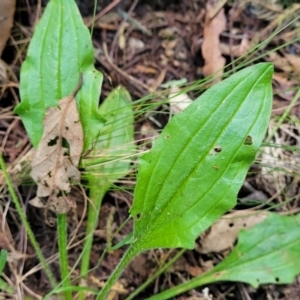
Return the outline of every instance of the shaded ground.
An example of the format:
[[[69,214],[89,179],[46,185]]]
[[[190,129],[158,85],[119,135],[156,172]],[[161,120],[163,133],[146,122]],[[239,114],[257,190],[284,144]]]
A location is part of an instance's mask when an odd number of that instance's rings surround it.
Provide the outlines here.
[[[159,90],[162,83],[177,79],[185,78],[190,82],[202,79],[205,73],[204,65],[211,62],[213,70],[215,57],[203,53],[203,44],[206,9],[206,1],[179,0],[167,5],[164,1],[99,1],[93,33],[96,66],[105,76],[101,101],[116,86],[120,84],[126,86],[135,100]],[[249,62],[254,58],[262,56],[258,61],[270,61],[275,64],[274,89],[276,94],[274,98],[274,114],[280,116],[295,94],[293,90],[299,83],[300,70],[299,63],[294,61],[292,57],[300,55],[300,43],[291,41],[299,37],[299,24],[293,24],[283,28],[300,13],[289,2],[282,5],[271,1],[261,6],[254,2],[225,4],[226,29],[221,33],[219,46],[227,64],[244,54],[256,43],[264,41],[279,27],[283,29],[263,47],[251,54],[244,56],[242,62]],[[19,101],[18,82],[20,66],[25,57],[27,47],[31,37],[37,10],[36,1],[20,1],[17,6],[17,11],[12,36],[2,56],[8,67],[8,82],[1,85],[1,116],[0,123],[2,151],[20,195],[24,202],[28,218],[46,257],[53,255],[58,251],[53,241],[57,238],[55,229],[45,224],[44,216],[41,211],[28,205],[28,200],[34,197],[35,187],[27,182],[21,182],[18,172],[21,158],[26,156],[31,147],[25,131],[20,121],[12,114],[12,109]],[[300,282],[298,277],[298,282],[289,286],[263,286],[256,290],[244,284],[232,283],[210,285],[208,296],[200,287],[175,299],[296,299],[300,299]],[[186,252],[168,271],[149,286],[135,299],[144,299],[159,291],[171,287],[196,276],[221,260],[228,252],[201,254],[195,250]],[[108,232],[104,230],[110,223],[112,232],[125,221],[132,198],[127,194],[115,190],[107,195],[102,207],[91,259],[91,267],[96,266],[100,256],[106,245]],[[127,295],[146,281],[149,276],[171,257],[175,255],[176,251],[153,250],[141,255],[133,261],[122,277],[121,281]],[[271,184],[271,178],[263,175],[249,176],[247,185],[243,186],[239,198],[252,197],[258,201],[265,201],[280,191],[280,186]],[[136,139],[148,137],[155,130],[161,130],[168,120],[168,105],[161,105],[158,110],[136,121]],[[10,208],[9,213],[5,214],[8,228],[5,232],[10,232],[16,249],[19,253],[34,254],[31,245],[27,243],[23,228],[18,223],[14,210]],[[118,250],[107,255],[99,267],[92,271],[88,280],[90,285],[98,287],[104,282],[122,256],[123,250]],[[276,211],[297,211],[299,207],[299,184],[297,178],[286,175],[283,171],[281,183],[285,188],[284,194],[295,197],[294,201],[283,204]],[[24,282],[34,293],[44,294],[49,288],[45,275],[41,270],[29,276]],[[299,146],[299,134],[298,127],[292,128],[283,126],[278,143],[286,145]],[[37,258],[29,256],[21,266],[12,261],[7,269],[7,276],[13,280],[12,269],[23,268],[23,274],[32,269],[38,262]],[[94,1],[77,1],[87,24],[92,24]],[[279,154],[283,162],[289,162],[291,166],[298,165],[298,160],[293,161],[292,153],[286,151]],[[75,262],[82,250],[80,242],[71,252],[71,265]],[[132,226],[129,222],[116,237],[115,243],[131,231]],[[7,189],[3,184],[2,191],[3,211],[10,199]],[[276,204],[284,202],[284,195],[279,193],[272,202]],[[79,218],[82,213],[83,201],[77,199],[77,211]],[[241,199],[237,208],[242,209],[251,205]],[[292,110],[292,116],[299,117],[299,106],[295,105]],[[57,261],[51,266],[55,275],[59,278]],[[267,51],[284,44],[289,43],[273,54]],[[83,237],[85,229],[84,223],[78,233],[78,240]],[[3,237],[1,247],[10,249]],[[194,98],[200,91],[193,90],[189,95]],[[127,183],[130,188],[135,183],[128,177]],[[113,299],[125,299],[121,292]],[[114,3],[104,14],[100,13]],[[70,232],[73,223],[70,216]],[[278,21],[284,16],[284,22]],[[286,133],[292,130],[294,135]],[[272,157],[279,158],[273,152]],[[155,102],[161,99],[150,99]]]

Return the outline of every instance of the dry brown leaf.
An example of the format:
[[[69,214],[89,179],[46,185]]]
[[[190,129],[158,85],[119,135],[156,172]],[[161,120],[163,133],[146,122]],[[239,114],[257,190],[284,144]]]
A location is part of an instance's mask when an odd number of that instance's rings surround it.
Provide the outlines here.
[[[205,64],[203,68],[203,72],[204,76],[208,76],[213,74],[215,81],[220,81],[223,73],[223,68],[225,65],[226,60],[222,55],[220,48],[220,42],[219,35],[225,30],[226,26],[226,20],[224,10],[222,7],[216,14],[215,11],[215,2],[211,0],[207,2],[206,9],[205,23],[204,27],[202,49],[202,54],[205,61]],[[210,11],[214,11],[214,16],[212,19]]]
[[[7,77],[8,79],[7,72],[7,67],[6,63],[2,60],[0,58],[0,84],[8,82],[7,81]]]
[[[284,54],[285,57],[291,65],[293,69],[293,70],[296,74],[300,75],[300,57],[298,55],[288,54]]]
[[[209,3],[209,10],[207,10],[208,17],[211,19],[213,19],[218,13],[226,3],[228,1],[226,0],[210,0]]]
[[[57,107],[51,107],[47,110],[44,121],[44,133],[31,163],[32,170],[30,175],[34,179],[38,186],[37,193],[37,197],[33,199],[30,203],[35,206],[48,208],[56,213],[66,213],[72,207],[76,207],[75,202],[70,200],[67,196],[70,191],[70,180],[79,181],[80,177],[80,173],[77,167],[83,148],[83,131],[79,116],[75,99],[75,96],[82,84],[82,79],[70,95],[60,100]],[[48,201],[46,205],[42,202],[45,200]],[[64,144],[68,143],[69,148]]]
[[[220,50],[223,55],[228,55],[228,56],[232,55],[234,57],[239,57],[245,55],[250,49],[251,45],[249,41],[247,36],[245,36],[241,41],[241,43],[237,45],[234,45],[230,46],[229,44],[221,43],[220,44]]]
[[[286,74],[289,74],[293,72],[293,69],[286,57],[282,57],[281,55],[276,52],[271,52],[273,53],[270,53],[266,56],[266,60],[273,63],[275,68],[283,70]]]
[[[177,86],[173,85],[172,85],[170,89],[169,101],[170,105],[170,110],[172,114],[176,114],[180,112],[189,106],[193,101],[188,95],[187,93],[181,93],[179,88]]]
[[[211,228],[209,233],[201,239],[201,245],[198,252],[205,254],[213,252],[220,252],[233,247],[234,244],[237,239],[240,229],[248,229],[258,223],[262,222],[267,216],[269,212],[263,211],[245,210],[247,211],[237,211],[226,215],[221,219],[216,222]]]
[[[136,71],[141,73],[152,74],[156,74],[157,72],[158,71],[154,68],[139,64],[137,64],[135,68]]]
[[[295,95],[295,87],[299,85],[297,80],[289,80],[285,72],[281,73],[277,72],[273,74],[274,94],[278,96],[279,96],[283,99],[289,101],[293,100],[292,99]],[[277,109],[275,108],[281,107],[282,104],[285,107],[287,105],[284,101],[283,103],[278,103],[278,99],[275,98],[273,104],[273,108]]]
[[[1,0],[0,3],[0,57],[1,57],[3,50],[10,35],[10,32],[13,25],[14,14],[15,12],[15,0]]]
[[[195,277],[200,275],[204,272],[203,271],[199,266],[194,266],[188,265],[187,268],[188,273],[193,277]]]

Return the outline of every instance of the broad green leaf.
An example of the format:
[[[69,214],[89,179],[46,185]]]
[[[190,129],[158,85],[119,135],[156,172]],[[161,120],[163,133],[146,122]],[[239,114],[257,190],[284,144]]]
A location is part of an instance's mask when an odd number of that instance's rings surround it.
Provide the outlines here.
[[[291,283],[295,280],[295,276],[300,273],[300,266],[299,262],[300,254],[300,213],[296,216],[282,216],[272,213],[262,222],[256,225],[248,231],[242,230],[239,235],[238,244],[230,254],[217,266],[208,272],[185,283],[150,298],[156,300],[170,299],[179,294],[200,286],[219,281],[231,281],[244,282],[250,284],[254,287],[258,287],[261,284],[286,284]]]
[[[130,95],[125,88],[119,87],[111,92],[108,97],[99,108],[100,113],[107,121],[105,125],[100,132],[98,140],[88,158],[84,160],[84,165],[86,172],[86,176],[89,182],[90,192],[93,193],[93,189],[99,189],[99,184],[101,181],[101,189],[107,190],[113,182],[127,174],[129,170],[131,161],[130,157],[133,153],[135,149],[134,143],[133,122],[133,113]]]
[[[238,243],[234,250],[214,269],[214,278],[218,281],[238,281],[248,283],[255,287],[266,283],[283,284],[292,283],[296,275],[300,273],[300,264],[298,263],[300,258],[300,214],[296,216],[281,216],[273,213],[263,222],[255,226],[248,231],[242,230],[239,235]]]
[[[15,108],[15,112],[19,114],[25,126],[27,132],[34,146],[37,147],[43,132],[43,121],[46,109],[49,107],[57,105],[58,100],[68,96],[78,83],[81,72],[83,75],[83,85],[77,94],[76,98],[84,133],[84,149],[87,149],[100,130],[103,125],[103,119],[98,111],[98,104],[103,75],[95,69],[93,64],[94,58],[93,48],[89,31],[84,25],[77,7],[74,0],[51,0],[47,6],[41,19],[35,30],[34,34],[30,43],[26,59],[22,66],[20,78],[20,87],[21,103]]]
[[[192,249],[197,236],[206,229],[225,212],[235,205],[237,194],[244,180],[249,167],[253,161],[263,139],[269,120],[271,110],[272,98],[271,78],[273,73],[273,66],[268,63],[263,63],[245,69],[209,89],[181,113],[173,117],[154,144],[150,152],[143,155],[139,161],[139,167],[133,207],[130,212],[134,219],[134,241],[132,247],[137,251],[160,247],[180,247]]]

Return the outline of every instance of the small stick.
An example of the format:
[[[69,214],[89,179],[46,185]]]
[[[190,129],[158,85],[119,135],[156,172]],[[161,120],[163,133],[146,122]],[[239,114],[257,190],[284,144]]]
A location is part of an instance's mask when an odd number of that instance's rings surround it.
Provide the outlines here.
[[[88,28],[89,27],[94,23],[92,22],[96,22],[99,19],[109,11],[121,2],[121,0],[115,0],[112,2],[103,9],[93,18],[88,22],[85,24]]]

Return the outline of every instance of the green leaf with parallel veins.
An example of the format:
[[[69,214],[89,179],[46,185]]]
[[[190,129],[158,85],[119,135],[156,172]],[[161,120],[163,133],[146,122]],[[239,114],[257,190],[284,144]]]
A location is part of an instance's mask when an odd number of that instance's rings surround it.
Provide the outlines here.
[[[198,235],[206,229],[225,212],[235,205],[237,194],[240,188],[260,146],[268,124],[271,111],[272,97],[271,79],[273,72],[273,66],[268,63],[262,63],[245,69],[209,89],[181,113],[173,117],[154,144],[152,149],[140,158],[138,174],[133,206],[130,212],[134,219],[134,239],[132,246],[135,251],[161,247],[181,247],[190,249],[194,247],[194,242]]]
[[[288,284],[294,281],[296,275],[300,274],[300,266],[299,262],[300,254],[300,213],[296,216],[281,216],[275,213],[271,213],[266,219],[249,230],[242,230],[239,235],[237,246],[232,251],[221,263],[209,271],[193,279],[161,293],[149,298],[149,300],[159,300],[170,299],[182,293],[201,286],[221,281],[227,281],[244,282],[250,284],[254,287],[258,287],[261,284]]]
[[[266,220],[247,231],[242,230],[239,235],[238,244],[230,254],[217,266],[213,270],[215,280],[220,281],[236,281],[248,283],[257,288],[261,284],[271,283],[284,284],[292,283],[296,275],[300,274],[300,264],[298,263],[300,258],[300,213],[296,216],[281,216],[274,213],[269,215]]]
[[[88,158],[83,161],[84,167],[87,173],[86,176],[89,182],[90,192],[94,194],[93,190],[101,188],[107,190],[113,182],[127,174],[130,168],[131,161],[130,157],[135,151],[133,127],[133,113],[130,95],[124,87],[118,87],[112,91],[99,108],[100,113],[107,121],[100,133],[97,142]],[[101,187],[99,185],[101,181]]]
[[[131,98],[129,94],[125,88],[119,87],[112,91],[101,105],[99,109],[101,113],[107,121],[100,133],[96,143],[88,157],[82,161],[86,172],[85,176],[89,185],[89,196],[91,200],[88,209],[88,214],[86,234],[87,238],[84,246],[82,263],[81,268],[81,273],[84,277],[89,270],[90,254],[92,246],[93,233],[98,223],[99,213],[101,206],[102,200],[105,194],[115,181],[123,177],[129,172],[131,165],[131,157],[135,150],[133,127],[133,112]]]
[[[99,113],[98,105],[103,75],[94,68],[94,53],[89,31],[84,24],[74,0],[51,0],[47,6],[41,19],[35,30],[34,34],[30,43],[26,59],[22,66],[20,78],[20,85],[21,103],[15,108],[15,112],[19,114],[25,126],[27,132],[34,146],[37,147],[43,132],[43,120],[47,107],[56,106],[59,100],[70,94],[78,82],[81,72],[83,75],[83,85],[76,97],[77,102],[84,133],[84,150],[88,148],[93,140],[98,134],[103,124],[103,119]]]

